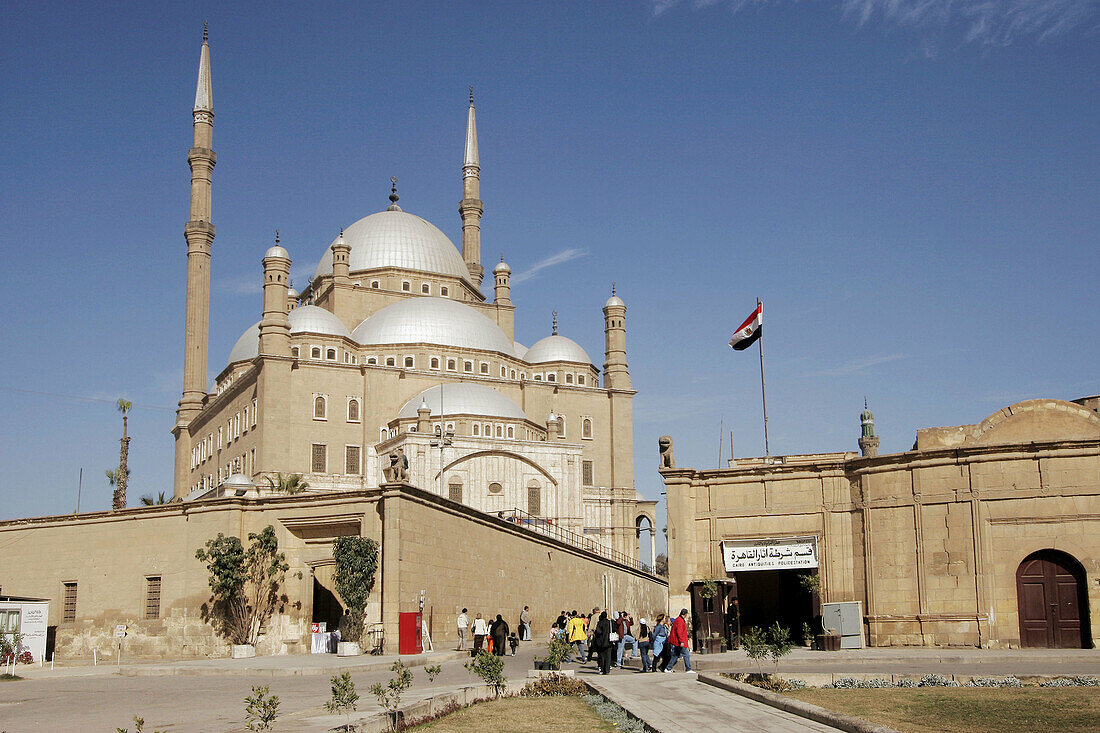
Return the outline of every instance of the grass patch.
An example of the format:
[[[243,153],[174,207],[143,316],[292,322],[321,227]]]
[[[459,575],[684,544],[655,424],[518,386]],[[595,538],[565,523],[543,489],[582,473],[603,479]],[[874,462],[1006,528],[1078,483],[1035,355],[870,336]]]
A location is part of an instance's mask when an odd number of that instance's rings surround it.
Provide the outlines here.
[[[603,721],[581,697],[508,698],[476,704],[426,724],[409,729],[421,733],[484,733],[489,730],[498,733],[526,733],[533,730],[542,733],[575,733],[579,731],[593,731],[609,733],[617,729]]]
[[[1100,713],[1100,697],[1095,688],[929,688],[907,689],[809,689],[787,693],[790,697],[876,723],[887,725],[906,733],[1031,733],[1038,731],[1095,731]]]

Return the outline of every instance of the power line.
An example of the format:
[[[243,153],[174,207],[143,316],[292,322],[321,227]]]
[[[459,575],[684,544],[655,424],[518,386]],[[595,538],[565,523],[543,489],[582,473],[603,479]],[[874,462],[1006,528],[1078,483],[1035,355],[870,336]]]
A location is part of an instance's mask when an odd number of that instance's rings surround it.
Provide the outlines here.
[[[91,402],[109,404],[117,404],[117,400],[101,398],[88,397],[17,388],[5,386],[0,386],[0,390],[45,396],[76,401]],[[153,405],[145,405],[137,402],[133,402],[132,409],[146,409],[162,411],[175,412],[175,408],[164,407]]]

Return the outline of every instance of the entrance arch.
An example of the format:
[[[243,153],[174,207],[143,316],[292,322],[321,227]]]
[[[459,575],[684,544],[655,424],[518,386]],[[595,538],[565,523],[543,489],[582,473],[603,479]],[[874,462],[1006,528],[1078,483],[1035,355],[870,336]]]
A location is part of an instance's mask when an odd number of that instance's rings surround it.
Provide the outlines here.
[[[651,572],[656,572],[655,529],[653,520],[648,514],[642,513],[635,518],[636,538],[635,555],[640,563],[645,564],[642,555],[641,539],[644,532],[648,532],[649,536],[649,561],[648,567]]]
[[[1091,648],[1085,569],[1070,555],[1056,550],[1046,549],[1028,555],[1021,563],[1016,572],[1016,579],[1020,626],[1021,647],[1080,648]]]

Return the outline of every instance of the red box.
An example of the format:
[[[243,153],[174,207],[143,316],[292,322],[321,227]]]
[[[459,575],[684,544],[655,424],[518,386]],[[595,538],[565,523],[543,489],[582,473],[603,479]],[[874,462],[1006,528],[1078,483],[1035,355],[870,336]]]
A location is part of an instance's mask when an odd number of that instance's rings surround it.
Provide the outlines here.
[[[399,616],[399,654],[419,654],[423,652],[422,631],[422,612],[401,612]]]

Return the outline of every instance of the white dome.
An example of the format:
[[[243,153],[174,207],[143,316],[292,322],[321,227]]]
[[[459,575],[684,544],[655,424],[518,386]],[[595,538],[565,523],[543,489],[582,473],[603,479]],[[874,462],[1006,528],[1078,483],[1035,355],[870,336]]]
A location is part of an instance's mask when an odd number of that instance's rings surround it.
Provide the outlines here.
[[[558,335],[551,335],[540,340],[530,347],[523,358],[530,364],[534,364],[557,361],[565,361],[592,364],[591,359],[582,347],[574,341],[566,337]]]
[[[429,222],[419,217],[399,210],[391,211],[387,210],[370,215],[344,229],[343,238],[350,247],[349,270],[353,272],[377,268],[390,267],[454,276],[469,280],[469,272],[459,251],[444,233]],[[316,276],[333,274],[331,244],[323,254],[316,270]]]
[[[514,352],[517,358],[523,359],[529,348],[518,342],[513,342]]]
[[[340,336],[351,339],[351,334],[341,320],[326,309],[313,305],[304,305],[296,308],[288,313],[288,319],[291,333],[311,333]]]
[[[475,383],[450,383],[432,387],[420,393],[405,403],[398,413],[398,418],[415,418],[422,402],[426,402],[431,411],[431,415],[437,417],[443,414],[450,415],[468,415],[527,420],[528,418],[521,408],[507,396],[490,387]]]
[[[332,313],[318,306],[304,305],[296,308],[287,315],[291,334],[308,333],[331,335],[352,338],[345,325]],[[236,362],[257,358],[259,352],[260,323],[257,322],[247,329],[237,341],[232,350],[228,361],[229,365]]]
[[[493,272],[494,274],[499,273],[512,273],[509,266],[503,260],[495,266],[494,265]]]
[[[604,308],[610,307],[617,306],[625,307],[624,301],[616,295],[612,295],[606,302]]]
[[[362,345],[426,343],[513,354],[513,343],[497,324],[473,308],[457,301],[443,298],[418,296],[406,299],[385,307],[359,324],[352,333],[352,338]]]
[[[221,485],[225,487],[246,488],[255,488],[255,485],[248,477],[241,473],[235,473],[224,480]]]
[[[267,250],[263,259],[272,258],[277,258],[290,259],[288,251],[280,245],[274,245]]]

